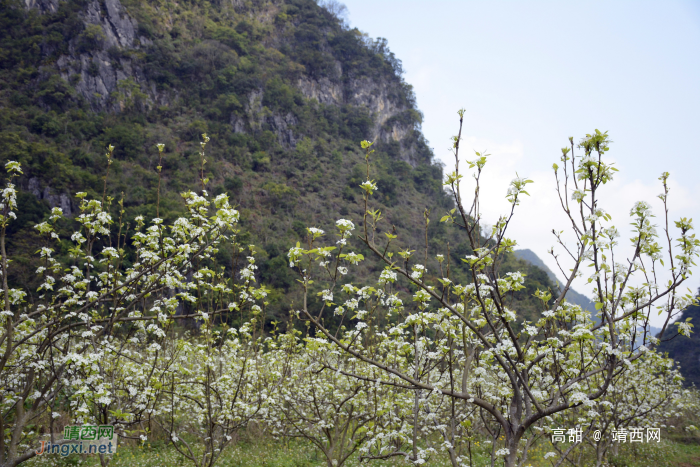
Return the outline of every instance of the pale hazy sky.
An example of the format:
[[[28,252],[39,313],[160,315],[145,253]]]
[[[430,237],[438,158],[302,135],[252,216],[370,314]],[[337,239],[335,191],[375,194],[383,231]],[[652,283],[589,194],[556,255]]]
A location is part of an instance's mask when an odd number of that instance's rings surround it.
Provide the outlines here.
[[[504,198],[509,181],[517,174],[533,179],[532,197],[523,201],[510,234],[522,247],[534,250],[554,271],[556,265],[546,253],[554,243],[551,228],[567,228],[554,197],[552,162],[557,162],[569,135],[578,140],[595,129],[607,130],[614,142],[608,154],[621,172],[604,194],[603,205],[627,239],[628,212],[636,200],[650,201],[659,215],[660,172],[671,172],[671,217],[692,217],[700,229],[700,190],[696,182],[700,161],[700,1],[537,1],[345,0],[349,23],[373,37],[387,37],[390,48],[403,63],[406,81],[414,86],[419,108],[424,114],[423,131],[437,157],[444,161],[449,172],[453,165],[449,139],[457,130],[456,110],[466,108],[463,148],[465,157],[472,158],[474,150],[488,150],[492,155],[486,168],[484,212],[491,223],[507,208]],[[687,284],[694,290],[700,285],[700,270]],[[589,293],[582,281],[576,288]]]

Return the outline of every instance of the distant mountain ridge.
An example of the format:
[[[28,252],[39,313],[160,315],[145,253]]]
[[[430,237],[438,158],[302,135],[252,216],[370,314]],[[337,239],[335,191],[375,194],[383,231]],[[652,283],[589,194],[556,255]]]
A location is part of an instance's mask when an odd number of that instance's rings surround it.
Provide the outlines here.
[[[515,256],[543,270],[554,284],[558,285],[563,283],[532,250],[526,249],[513,251]],[[595,309],[595,304],[589,298],[573,289],[569,289],[567,293],[567,300],[577,305],[590,312],[596,322],[598,321],[597,312]],[[677,350],[683,346],[682,343],[679,348],[675,344],[671,345],[662,345],[659,350],[666,351],[673,350],[672,358],[677,358],[685,360],[692,360],[692,356],[687,358],[681,355],[682,353]],[[700,386],[700,349],[698,349],[698,354],[697,359],[699,368],[691,371],[694,376],[690,379]],[[700,308],[689,307],[679,319],[684,319],[685,315],[691,316],[700,312]],[[649,333],[655,336],[661,331],[661,327],[649,326]],[[700,316],[695,321],[700,323]],[[641,345],[641,336],[638,345]],[[669,331],[675,331],[675,327]]]
[[[688,386],[694,385],[700,388],[700,325],[700,305],[691,305],[684,309],[677,321],[682,322],[689,318],[694,325],[693,332],[689,338],[678,334],[677,327],[671,323],[664,334],[663,342],[659,345],[658,350],[661,352],[667,352],[669,357],[673,359],[679,363],[681,373],[685,379],[685,384]],[[658,334],[660,329],[653,334]]]
[[[564,284],[531,249],[523,249],[514,251],[515,256],[528,262],[538,267],[544,271],[552,281],[555,284]],[[570,302],[580,306],[595,316],[596,312],[594,303],[584,295],[571,288],[567,293],[566,299]]]

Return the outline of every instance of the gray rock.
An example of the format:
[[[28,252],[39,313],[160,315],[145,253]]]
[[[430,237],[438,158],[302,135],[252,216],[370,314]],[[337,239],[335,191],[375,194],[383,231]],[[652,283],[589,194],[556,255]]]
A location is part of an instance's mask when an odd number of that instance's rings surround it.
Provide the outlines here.
[[[33,9],[38,10],[40,14],[54,13],[58,11],[58,0],[24,0],[25,5],[27,9]]]
[[[76,76],[80,77],[75,85],[76,93],[83,97],[95,111],[106,111],[119,112],[125,109],[129,101],[134,102],[133,85],[145,97],[140,103],[147,107],[154,105],[167,105],[174,97],[165,92],[159,93],[154,82],[148,82],[140,65],[129,58],[129,54],[109,54],[110,49],[128,50],[151,44],[146,38],[141,37],[136,40],[137,23],[127,12],[119,0],[90,0],[82,14],[85,24],[99,26],[104,34],[104,40],[96,50],[80,53],[76,43],[69,44],[70,53],[57,59],[56,63],[63,79],[68,80]],[[316,80],[304,75],[298,82],[299,89],[306,98],[315,100],[323,105],[351,105],[364,108],[373,116],[373,125],[367,138],[375,141],[398,142],[400,146],[400,158],[414,166],[431,161],[419,160],[418,152],[414,146],[414,124],[389,121],[395,116],[410,109],[394,97],[404,92],[396,87],[402,85],[396,80],[375,80],[368,77],[344,79],[342,64],[336,60],[330,76]],[[245,115],[241,116],[232,113],[230,123],[236,133],[256,132],[266,128],[276,133],[279,142],[285,147],[293,149],[301,136],[294,133],[294,127],[297,123],[294,115],[277,115],[262,105],[263,91],[258,89],[251,92],[244,104]],[[58,0],[24,0],[26,7],[36,9],[43,13],[55,12],[58,8]],[[234,8],[244,8],[245,3],[241,0],[230,0]]]
[[[246,133],[244,119],[240,117],[234,113],[232,113],[230,119],[230,123],[235,133]]]
[[[28,186],[28,191],[34,195],[37,199],[41,199],[41,192],[39,180],[35,177],[29,179]]]
[[[273,131],[276,135],[278,140],[281,145],[287,148],[295,148],[297,141],[302,137],[295,134],[291,127],[295,126],[298,122],[296,118],[293,114],[289,113],[282,115],[272,112],[262,105],[263,95],[263,89],[252,90],[248,97],[245,107],[245,118],[232,113],[230,119],[230,123],[236,133],[247,133],[245,120],[252,132],[260,131],[264,129]]]
[[[254,131],[258,131],[262,129],[262,126],[265,121],[265,117],[262,104],[263,92],[261,89],[251,91],[248,97],[248,101],[245,106],[246,114],[249,126]]]
[[[286,148],[295,148],[297,142],[300,138],[296,137],[293,131],[289,127],[297,124],[297,119],[289,112],[287,115],[283,117],[277,114],[274,114],[267,118],[267,122],[277,136],[279,143]]]
[[[27,186],[27,190],[35,196],[39,200],[45,200],[51,208],[58,207],[62,209],[64,216],[68,217],[72,217],[73,213],[71,197],[67,193],[62,193],[58,195],[52,193],[51,187],[47,185],[43,187],[39,179],[35,177],[29,179]]]
[[[341,105],[343,102],[343,90],[341,86],[333,83],[327,78],[322,78],[318,81],[305,77],[299,78],[298,86],[304,96],[309,99],[314,99],[323,104],[330,105]]]
[[[59,206],[62,210],[64,215],[67,217],[72,217],[71,200],[70,198],[67,194],[63,193],[59,195]]]
[[[298,82],[298,88],[307,99],[313,99],[324,105],[338,105],[348,104],[365,108],[372,114],[374,124],[368,138],[373,141],[379,140],[386,142],[395,141],[400,143],[401,150],[400,154],[401,159],[415,167],[421,163],[427,162],[418,160],[416,152],[408,138],[416,128],[411,125],[402,124],[397,122],[386,127],[387,122],[393,117],[410,109],[395,102],[391,97],[395,93],[393,87],[397,84],[381,80],[373,80],[367,77],[357,78],[343,84],[336,82],[324,77],[319,80],[315,80],[308,77],[301,77]],[[340,64],[336,62],[336,72],[339,77],[342,72]]]
[[[95,111],[109,110],[117,113],[125,108],[125,102],[119,96],[131,97],[130,86],[120,86],[123,81],[131,79],[146,97],[145,106],[155,103],[166,106],[170,100],[168,96],[158,93],[154,83],[148,83],[141,67],[132,62],[128,55],[123,54],[118,58],[110,57],[109,50],[115,48],[124,50],[135,49],[152,42],[143,37],[136,41],[137,22],[130,17],[119,0],[94,0],[89,3],[81,16],[85,24],[100,26],[105,38],[94,51],[83,53],[78,52],[77,43],[69,43],[70,54],[57,58],[56,64],[63,79],[69,80],[76,75],[80,77],[75,86],[77,93],[88,101]],[[26,7],[36,9],[44,13],[57,12],[58,0],[25,0]]]
[[[119,0],[103,0],[107,10],[107,14],[103,19],[103,28],[107,35],[107,39],[109,46],[113,45],[123,47],[132,47],[135,35],[135,22],[129,17]]]

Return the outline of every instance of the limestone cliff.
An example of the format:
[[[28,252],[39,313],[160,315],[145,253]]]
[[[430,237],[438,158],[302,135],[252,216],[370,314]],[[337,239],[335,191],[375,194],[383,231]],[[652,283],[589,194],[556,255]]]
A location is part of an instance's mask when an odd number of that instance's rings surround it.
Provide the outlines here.
[[[394,233],[393,247],[414,250],[425,248],[425,213],[430,209],[429,254],[450,254],[454,281],[464,281],[469,273],[459,259],[473,253],[463,233],[436,221],[454,205],[443,189],[443,173],[420,131],[421,117],[410,85],[403,80],[401,64],[382,39],[373,40],[346,25],[314,0],[245,0],[166,2],[155,0],[0,0],[0,165],[12,160],[21,162],[24,173],[19,179],[18,220],[12,223],[9,248],[14,264],[9,282],[36,291],[37,250],[42,244],[34,225],[46,219],[51,207],[59,207],[73,219],[80,210],[74,193],[85,192],[87,199],[105,199],[116,219],[122,216],[117,201],[123,206],[124,227],[131,236],[137,215],[171,222],[185,210],[181,192],[202,189],[201,174],[207,180],[206,191],[211,195],[227,194],[241,214],[240,244],[256,246],[260,281],[271,289],[267,319],[285,322],[298,290],[286,256],[289,247],[305,240],[307,227],[318,227],[333,235],[337,218],[349,219],[360,227],[364,219],[364,203],[359,186],[368,177],[360,140],[375,140],[369,176],[379,187],[370,200],[371,209],[382,212],[377,234]],[[530,317],[538,310],[533,291],[552,287],[546,275],[529,272],[526,287],[515,299],[523,316]],[[216,254],[220,264],[232,269],[241,252],[223,249]],[[200,159],[202,133],[209,135],[205,160]],[[109,144],[116,148],[108,169],[104,151]],[[60,226],[69,237],[76,222],[67,219]],[[368,260],[358,274],[376,273]],[[352,247],[365,256],[371,253],[356,241]],[[68,251],[57,249],[56,255],[69,264]],[[437,260],[429,259],[427,269],[438,272]],[[506,270],[523,266],[511,257]],[[155,144],[164,144],[162,160]]]
[[[55,62],[62,78],[73,85],[77,95],[86,100],[94,111],[121,112],[128,106],[167,106],[180,92],[174,89],[162,90],[144,70],[143,56],[153,45],[153,41],[139,32],[140,28],[134,15],[117,0],[93,0],[85,3],[79,14],[82,24],[77,26],[82,30],[68,40],[68,53],[60,55]],[[368,111],[373,123],[368,139],[399,144],[399,157],[414,167],[430,162],[429,155],[421,144],[419,132],[421,119],[420,113],[415,110],[410,90],[400,79],[383,79],[344,72],[344,58],[329,46],[329,37],[338,32],[327,29],[321,32],[320,47],[334,62],[325,76],[312,76],[308,73],[301,73],[296,84],[302,95],[323,105],[338,106],[350,105]],[[236,133],[252,132],[267,128],[275,133],[281,146],[293,149],[304,135],[296,128],[297,118],[290,112],[283,113],[263,108],[263,88],[250,90],[244,100],[242,112],[231,112],[229,121]],[[284,1],[261,2],[255,7],[239,2],[230,3],[236,13],[270,24],[285,5]],[[285,36],[286,26],[267,30],[263,41],[281,49],[289,46],[290,38]],[[58,10],[58,0],[25,0],[26,8],[35,10],[42,14],[55,14]],[[159,21],[164,33],[178,35],[178,27],[168,13],[164,11]],[[143,6],[134,4],[130,9],[137,10]]]

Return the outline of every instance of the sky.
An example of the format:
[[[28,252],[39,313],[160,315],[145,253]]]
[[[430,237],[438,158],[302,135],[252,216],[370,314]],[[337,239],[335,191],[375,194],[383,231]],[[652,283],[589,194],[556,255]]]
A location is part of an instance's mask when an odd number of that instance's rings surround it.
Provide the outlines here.
[[[555,272],[558,265],[547,252],[556,244],[551,229],[564,230],[568,227],[556,196],[552,166],[572,135],[576,141],[595,130],[608,131],[613,143],[606,156],[620,171],[601,194],[601,204],[622,234],[621,243],[629,244],[629,211],[637,200],[651,203],[659,225],[663,220],[661,202],[655,197],[663,190],[658,178],[663,171],[670,172],[669,218],[692,217],[700,229],[700,189],[696,181],[700,164],[700,1],[589,1],[345,0],[348,23],[371,36],[387,38],[390,48],[403,63],[405,81],[414,86],[418,107],[424,113],[423,133],[448,173],[454,168],[454,156],[449,152],[450,137],[458,132],[457,109],[465,108],[461,164],[474,157],[473,150],[491,153],[482,181],[482,208],[486,222],[493,223],[509,209],[505,197],[509,182],[518,175],[534,180],[515,215],[508,237],[516,239],[520,248],[531,248]],[[582,293],[591,293],[585,279],[577,279],[573,286]],[[694,292],[700,285],[700,271],[686,283]]]

